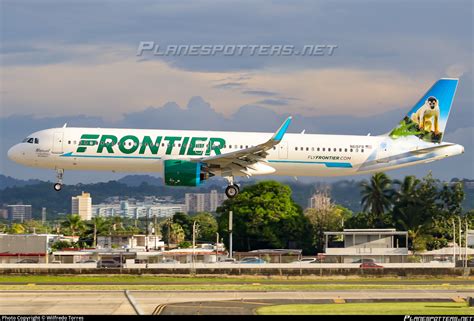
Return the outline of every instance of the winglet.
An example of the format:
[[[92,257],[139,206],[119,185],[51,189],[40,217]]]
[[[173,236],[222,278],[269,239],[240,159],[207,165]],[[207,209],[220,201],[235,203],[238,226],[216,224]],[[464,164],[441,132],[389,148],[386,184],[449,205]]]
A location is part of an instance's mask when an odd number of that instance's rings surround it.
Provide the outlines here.
[[[292,118],[290,115],[280,127],[276,133],[275,133],[271,139],[278,142],[282,140],[284,135],[286,132],[291,122]]]

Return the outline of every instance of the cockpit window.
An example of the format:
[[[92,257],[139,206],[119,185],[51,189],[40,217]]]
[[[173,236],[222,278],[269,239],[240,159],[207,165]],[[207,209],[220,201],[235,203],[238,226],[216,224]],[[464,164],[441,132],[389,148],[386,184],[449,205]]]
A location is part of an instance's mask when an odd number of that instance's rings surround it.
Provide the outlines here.
[[[37,138],[35,138],[34,141],[35,144],[39,144],[39,139]]]
[[[29,143],[33,143],[34,141],[34,139],[32,138],[30,138],[26,141]]]

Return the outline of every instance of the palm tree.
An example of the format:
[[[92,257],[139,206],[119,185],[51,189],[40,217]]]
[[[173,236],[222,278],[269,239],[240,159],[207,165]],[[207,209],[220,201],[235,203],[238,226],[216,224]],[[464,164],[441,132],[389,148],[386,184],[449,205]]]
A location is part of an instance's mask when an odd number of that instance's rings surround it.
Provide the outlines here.
[[[95,216],[92,220],[93,226],[93,246],[96,247],[97,243],[97,235],[101,235],[108,231],[109,225],[109,221],[107,220],[103,217],[99,216]]]
[[[72,236],[76,236],[76,233],[79,232],[84,229],[84,223],[79,215],[75,214],[70,214],[72,215],[67,215],[66,219],[67,220],[62,223],[62,225],[67,228],[71,231]]]
[[[421,181],[414,176],[405,176],[404,181],[397,180],[393,181],[394,185],[399,185],[399,189],[394,194],[394,198],[396,203],[401,203],[406,204],[415,201],[416,197],[416,190]]]
[[[390,209],[394,192],[391,186],[393,181],[384,173],[376,173],[371,177],[370,182],[362,182],[362,196],[361,203],[365,212],[371,212],[371,224],[380,227],[384,226],[383,217],[386,210]]]
[[[432,219],[429,217],[425,217],[422,213],[423,209],[419,207],[416,207],[408,209],[401,208],[397,210],[397,223],[407,231],[409,239],[411,239],[411,248],[413,251],[415,253],[426,249],[426,237],[432,229]]]

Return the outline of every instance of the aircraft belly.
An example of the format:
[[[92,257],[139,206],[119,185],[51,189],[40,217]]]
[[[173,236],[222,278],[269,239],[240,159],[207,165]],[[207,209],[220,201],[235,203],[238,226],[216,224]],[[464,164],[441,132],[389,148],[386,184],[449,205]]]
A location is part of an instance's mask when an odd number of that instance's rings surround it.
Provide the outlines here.
[[[350,175],[354,173],[354,169],[349,167],[330,167],[326,164],[302,163],[271,163],[269,164],[277,170],[273,175],[286,176],[339,176]]]

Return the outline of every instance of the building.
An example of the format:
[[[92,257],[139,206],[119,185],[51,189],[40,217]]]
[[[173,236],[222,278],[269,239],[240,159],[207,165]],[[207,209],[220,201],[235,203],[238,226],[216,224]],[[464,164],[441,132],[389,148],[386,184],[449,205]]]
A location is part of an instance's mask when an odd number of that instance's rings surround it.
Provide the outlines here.
[[[219,193],[215,190],[213,190],[209,193],[185,193],[185,209],[187,213],[208,212],[215,212],[217,208],[221,205],[226,198],[224,193]]]
[[[8,210],[6,209],[0,209],[0,219],[8,219]]]
[[[326,209],[331,207],[331,198],[329,197],[327,192],[322,192],[324,193],[316,192],[308,201],[308,208],[321,209]]]
[[[97,248],[108,249],[114,248],[121,249],[138,249],[145,250],[146,248],[156,250],[164,247],[164,242],[160,240],[160,236],[151,235],[145,236],[147,235],[113,235],[109,236],[97,236]]]
[[[401,263],[406,262],[406,258],[408,254],[408,232],[404,231],[397,231],[394,229],[345,229],[341,232],[324,232],[325,238],[325,249],[324,258],[326,262],[353,263],[360,263],[364,259],[372,259],[376,262],[381,263]],[[342,238],[342,241],[336,241],[330,242],[330,238]]]
[[[83,220],[91,220],[92,218],[92,200],[89,193],[82,192],[82,195],[76,196],[77,197],[72,197],[71,208],[71,214],[78,214],[81,218]]]
[[[18,221],[22,222],[26,220],[31,220],[32,218],[32,206],[30,205],[7,205],[8,217],[9,221]]]
[[[48,254],[53,243],[58,239],[58,235],[46,234],[0,234],[0,263],[16,263],[25,260],[24,262],[44,263],[48,263]]]

